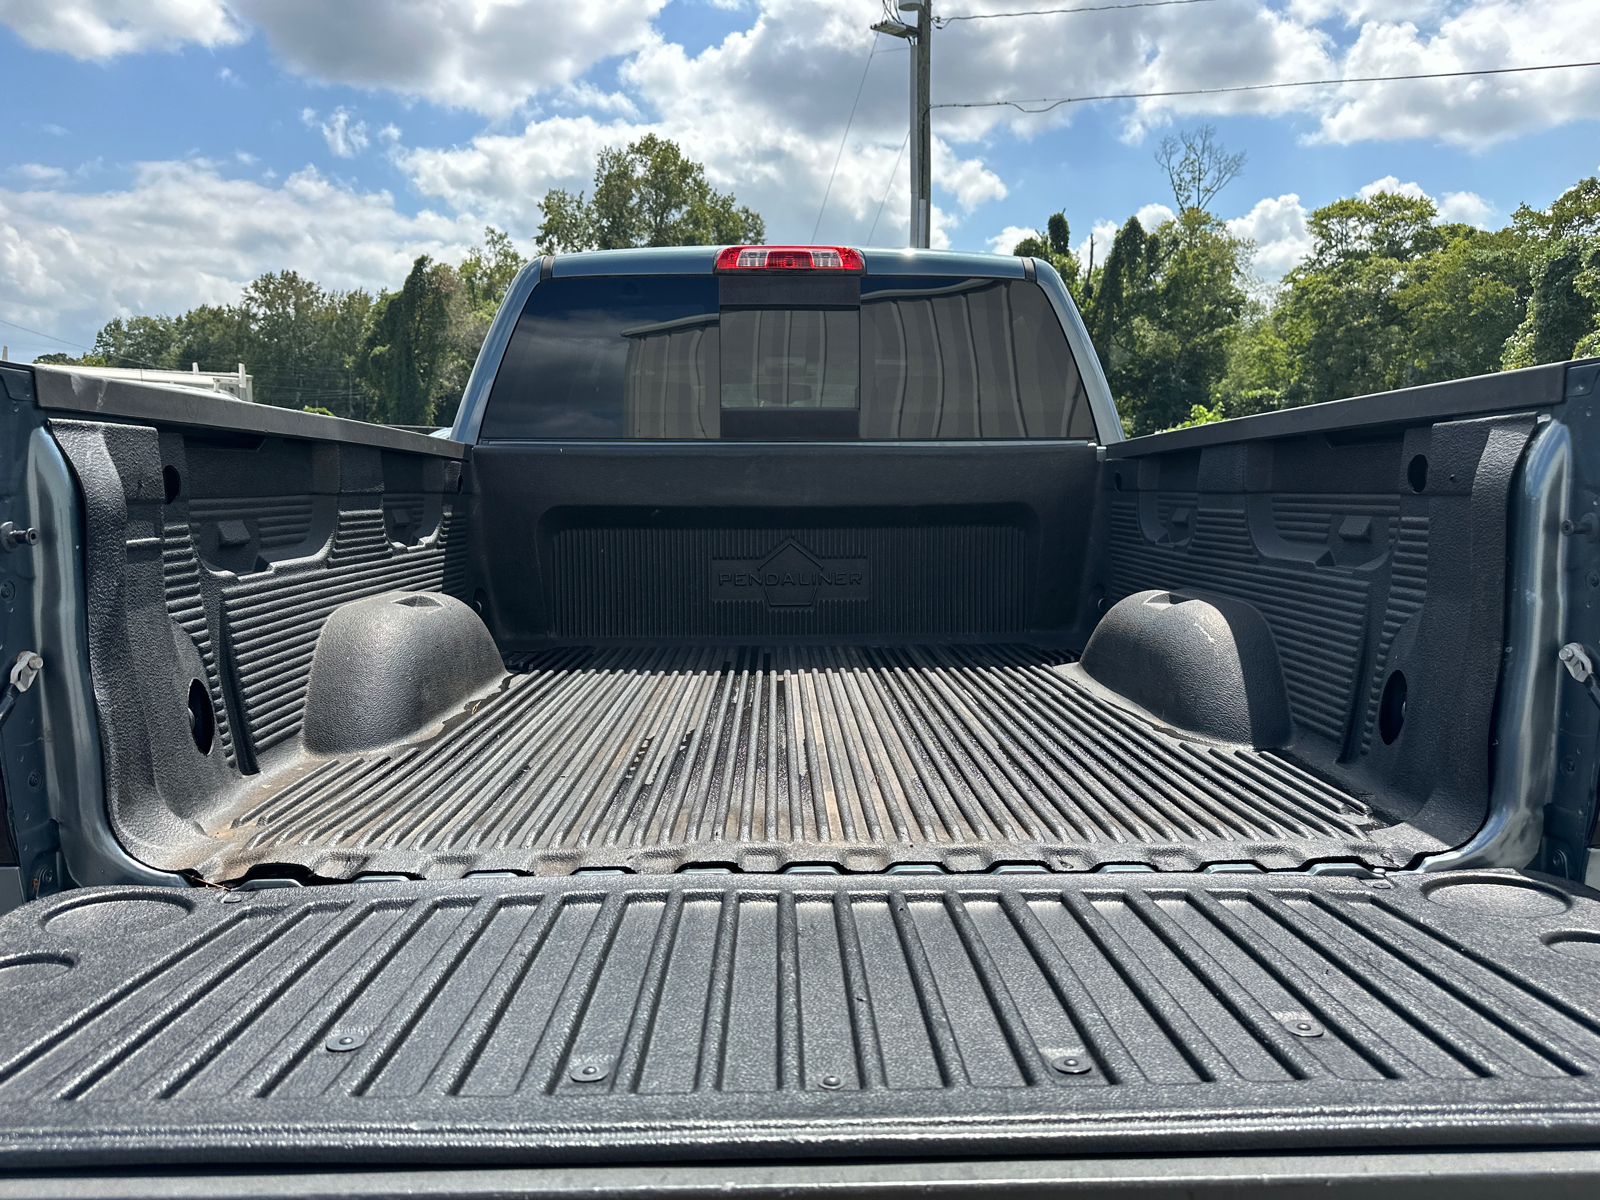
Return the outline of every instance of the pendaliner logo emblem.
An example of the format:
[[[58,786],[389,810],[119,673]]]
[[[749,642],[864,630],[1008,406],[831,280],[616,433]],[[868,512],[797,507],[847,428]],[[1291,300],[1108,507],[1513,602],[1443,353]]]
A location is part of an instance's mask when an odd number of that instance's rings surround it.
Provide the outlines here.
[[[771,608],[811,608],[818,599],[862,599],[868,595],[868,571],[866,558],[823,559],[812,554],[793,539],[789,539],[762,560],[712,559],[712,595],[714,599],[764,599]]]

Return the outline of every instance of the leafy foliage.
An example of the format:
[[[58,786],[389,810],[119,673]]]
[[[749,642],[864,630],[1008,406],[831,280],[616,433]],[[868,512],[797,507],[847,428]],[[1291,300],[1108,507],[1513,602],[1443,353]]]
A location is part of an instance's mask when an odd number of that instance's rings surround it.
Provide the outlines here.
[[[761,242],[765,236],[764,220],[748,206],[738,205],[732,193],[717,193],[707,180],[703,166],[684,157],[676,143],[649,134],[623,149],[612,147],[600,152],[591,200],[562,189],[549,189],[541,205],[545,217],[537,235],[541,253],[654,246],[711,245]]]
[[[267,273],[248,285],[236,305],[202,305],[179,316],[139,316],[113,319],[98,332],[92,352],[78,359],[56,354],[40,360],[68,364],[230,372],[243,363],[252,376],[256,402],[351,418],[420,425],[450,422],[488,327],[506,291],[525,262],[506,233],[488,227],[483,244],[470,251],[459,268],[419,257],[399,292],[329,291],[293,271]]]
[[[1102,264],[1094,265],[1092,239],[1090,259],[1081,267],[1070,246],[1068,222],[1060,212],[1048,218],[1048,239],[1025,238],[1013,252],[1045,259],[1058,271],[1077,301],[1103,365],[1125,426],[1135,436],[1199,419],[1228,368],[1230,344],[1247,306],[1244,270],[1251,250],[1204,207],[1243,169],[1243,155],[1227,155],[1209,126],[1164,140],[1157,157],[1169,175],[1179,216],[1148,232],[1135,216],[1120,227]]]
[[[451,423],[479,351],[502,300],[526,262],[505,232],[489,227],[458,268],[420,256],[396,292],[330,291],[293,271],[268,272],[248,285],[236,305],[202,305],[181,315],[114,318],[99,331],[92,352],[78,359],[54,353],[36,361],[68,364],[232,372],[242,363],[253,376],[256,401],[337,416],[413,426]],[[592,201],[557,189],[546,193],[539,251],[760,241],[766,234],[760,215],[711,188],[702,165],[686,159],[674,143],[649,135],[625,148],[601,152]]]
[[[1431,200],[1394,193],[1340,199],[1310,214],[1311,252],[1274,290],[1253,286],[1247,271],[1254,247],[1231,236],[1206,206],[1244,166],[1205,129],[1165,140],[1157,157],[1168,174],[1180,215],[1151,231],[1132,218],[1117,232],[1103,263],[1081,262],[1069,246],[1064,215],[1050,217],[1048,237],[1026,237],[1014,250],[1055,266],[1077,300],[1129,433],[1134,434],[1600,353],[1600,179],[1583,179],[1543,210],[1521,206],[1507,227],[1493,232],[1441,221]]]

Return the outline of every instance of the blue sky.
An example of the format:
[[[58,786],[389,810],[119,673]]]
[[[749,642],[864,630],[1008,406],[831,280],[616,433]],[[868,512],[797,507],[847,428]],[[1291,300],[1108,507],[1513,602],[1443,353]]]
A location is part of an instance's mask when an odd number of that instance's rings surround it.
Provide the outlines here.
[[[882,16],[880,0],[588,0],[583,4],[488,0],[0,0],[0,67],[8,99],[0,158],[0,339],[17,359],[85,344],[109,317],[230,301],[259,272],[293,267],[335,288],[396,286],[419,252],[456,261],[492,222],[531,252],[545,189],[586,187],[597,151],[652,131],[677,139],[726,188],[765,214],[771,241],[865,243],[904,244],[906,161],[893,168],[906,130],[906,52],[867,28]],[[1162,135],[1209,121],[1248,165],[1215,206],[1239,234],[1257,241],[1257,273],[1270,282],[1305,252],[1304,216],[1313,207],[1378,185],[1427,193],[1450,217],[1496,226],[1523,200],[1541,206],[1600,162],[1600,68],[1474,80],[1435,81],[1073,106],[1036,118],[1001,109],[940,110],[935,116],[936,241],[965,249],[1002,248],[1061,208],[1081,241],[1140,212],[1157,222],[1171,198],[1154,154]],[[1600,4],[1577,0],[1205,0],[1139,9],[953,23],[934,36],[934,101],[1070,95],[1569,62],[1600,41]],[[938,15],[1059,6],[1060,0],[944,0]],[[844,140],[820,227],[817,213]]]

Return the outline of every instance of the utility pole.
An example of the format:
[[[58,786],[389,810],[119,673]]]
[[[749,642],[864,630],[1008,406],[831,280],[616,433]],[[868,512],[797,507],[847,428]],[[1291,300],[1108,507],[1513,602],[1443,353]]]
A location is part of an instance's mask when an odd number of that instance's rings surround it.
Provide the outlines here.
[[[931,229],[931,121],[930,98],[932,13],[930,0],[898,0],[898,9],[904,13],[916,13],[915,25],[899,21],[885,21],[871,26],[874,31],[908,40],[910,53],[910,218],[909,245],[914,248],[928,248]]]

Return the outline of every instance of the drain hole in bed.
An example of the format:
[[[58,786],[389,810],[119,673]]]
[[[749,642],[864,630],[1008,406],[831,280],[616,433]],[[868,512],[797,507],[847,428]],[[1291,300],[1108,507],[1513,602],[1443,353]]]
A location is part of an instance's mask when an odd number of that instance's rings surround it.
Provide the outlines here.
[[[196,747],[202,755],[208,755],[212,747],[215,731],[215,719],[208,693],[203,683],[198,679],[191,682],[188,697],[188,709],[191,735]]]

